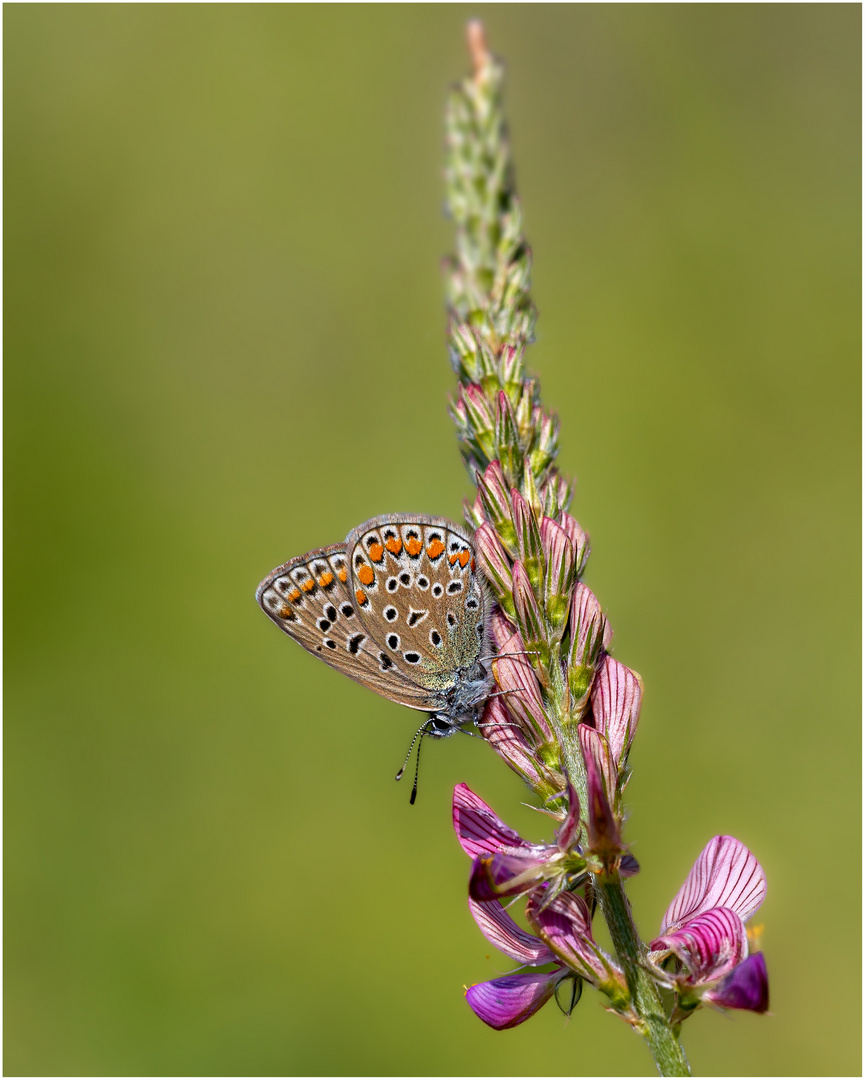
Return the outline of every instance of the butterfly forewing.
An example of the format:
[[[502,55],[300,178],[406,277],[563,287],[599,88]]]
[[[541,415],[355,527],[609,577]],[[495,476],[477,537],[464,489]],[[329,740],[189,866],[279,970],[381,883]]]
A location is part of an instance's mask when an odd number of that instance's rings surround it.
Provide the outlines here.
[[[336,545],[299,556],[273,571],[260,585],[256,595],[263,610],[286,633],[306,649],[343,673],[391,699],[417,709],[428,709],[429,692],[424,688],[404,679],[397,670],[392,660],[371,637],[358,617],[357,605],[349,587],[348,562],[344,545]]]
[[[373,520],[353,531],[346,540],[350,577],[359,620],[404,677],[429,691],[429,709],[441,708],[460,675],[475,665],[483,647],[489,600],[475,568],[473,552],[469,539],[447,520],[390,516]]]

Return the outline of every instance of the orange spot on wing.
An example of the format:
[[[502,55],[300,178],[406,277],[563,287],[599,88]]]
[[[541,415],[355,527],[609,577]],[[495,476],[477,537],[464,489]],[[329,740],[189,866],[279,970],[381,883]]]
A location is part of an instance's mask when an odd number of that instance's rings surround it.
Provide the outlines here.
[[[406,545],[406,549],[411,557],[415,557],[422,551],[422,544],[419,539],[412,537],[407,540]]]
[[[359,605],[363,606],[367,603],[367,599],[366,595],[362,590],[358,589],[356,592],[356,598]]]
[[[291,609],[286,605],[282,605],[278,613],[278,616],[283,619],[287,619],[288,617],[292,615]]]
[[[302,582],[300,587],[303,592],[310,592],[315,589],[315,583],[314,579],[310,578]]]
[[[472,572],[474,572],[476,568],[475,560],[473,556],[471,559],[470,566]]]
[[[449,556],[449,564],[454,565],[459,557],[458,553],[454,553]]]
[[[341,582],[346,582],[347,578],[347,571],[343,568],[338,571],[338,577]]]
[[[375,543],[369,546],[368,551],[371,559],[375,562],[380,562],[383,557],[384,551],[383,546],[379,543]]]
[[[439,557],[445,549],[445,547],[441,540],[435,539],[430,544],[427,551],[429,558],[434,559]]]
[[[467,564],[470,558],[470,553],[468,549],[464,549],[459,555],[459,560],[460,566],[464,568]]]
[[[390,553],[396,556],[400,555],[402,548],[402,542],[400,538],[396,537],[388,539],[385,546]]]
[[[375,578],[374,572],[371,567],[366,564],[360,566],[357,572],[357,576],[362,584],[368,586],[372,584]]]
[[[293,589],[288,595],[288,599],[295,604],[299,602],[301,598],[301,593],[299,589]]]
[[[319,578],[319,585],[324,588],[325,588],[333,582],[334,578],[333,574],[329,571],[327,571]]]

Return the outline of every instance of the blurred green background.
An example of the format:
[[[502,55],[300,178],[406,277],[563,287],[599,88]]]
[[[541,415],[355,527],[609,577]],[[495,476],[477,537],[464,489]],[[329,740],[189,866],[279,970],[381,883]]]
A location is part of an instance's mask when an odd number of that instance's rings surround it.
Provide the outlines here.
[[[451,432],[439,261],[453,240],[442,211],[442,112],[447,84],[465,72],[464,6],[12,5],[5,8],[6,686],[5,762],[6,1074],[648,1074],[648,1051],[587,992],[570,1023],[552,1005],[514,1032],[490,1032],[466,1008],[461,987],[509,969],[478,933],[464,905],[468,866],[448,822],[451,786],[464,779],[528,836],[545,837],[519,783],[479,740],[427,746],[418,806],[394,780],[417,717],[331,672],[278,633],[253,603],[254,586],[275,565],[387,510],[459,515],[468,486]],[[617,656],[643,674],[647,693],[633,763],[628,836],[644,870],[630,888],[639,925],[648,937],[699,851],[714,833],[733,832],[756,852],[768,874],[764,945],[771,974],[772,1016],[700,1014],[683,1035],[697,1074],[851,1074],[860,1073],[859,322],[860,9],[858,5],[633,5],[483,6],[491,44],[509,63],[508,105],[541,319],[529,361],[562,421],[562,469],[580,476],[573,511],[594,538],[587,579],[612,618]]]

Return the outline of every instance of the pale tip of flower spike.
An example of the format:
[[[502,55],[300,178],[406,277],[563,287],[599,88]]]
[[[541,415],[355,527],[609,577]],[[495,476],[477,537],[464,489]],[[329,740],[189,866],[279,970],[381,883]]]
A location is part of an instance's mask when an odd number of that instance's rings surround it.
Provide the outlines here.
[[[470,19],[466,27],[466,36],[468,48],[470,54],[475,80],[479,81],[482,72],[489,65],[491,58],[487,44],[485,29],[482,21],[478,19]]]

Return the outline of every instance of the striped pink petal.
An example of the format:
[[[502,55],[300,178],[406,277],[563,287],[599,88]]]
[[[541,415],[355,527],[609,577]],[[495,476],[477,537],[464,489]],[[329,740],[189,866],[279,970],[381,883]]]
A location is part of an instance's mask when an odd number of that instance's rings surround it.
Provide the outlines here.
[[[505,707],[503,696],[488,700],[481,722],[478,726],[481,734],[509,766],[536,789],[545,779],[548,783],[550,778],[542,777],[539,766],[529,744]]]
[[[503,823],[486,803],[471,791],[467,784],[462,783],[455,786],[453,798],[453,824],[463,850],[473,859],[480,854],[498,852],[504,850],[533,850],[534,846],[527,843],[513,830]]]
[[[596,728],[606,736],[615,762],[618,766],[629,749],[635,734],[640,711],[642,692],[642,681],[637,674],[607,654],[602,661],[592,688],[592,705]]]
[[[688,970],[688,984],[695,985],[715,981],[725,976],[744,960],[748,953],[747,935],[743,922],[735,912],[725,907],[715,907],[687,921],[681,928],[663,935],[651,942],[649,948],[651,953],[656,954],[673,952]]]
[[[689,873],[684,883],[665,913],[661,925],[661,935],[680,926],[697,915],[712,908],[725,907],[735,912],[744,923],[757,911],[766,895],[766,879],[762,868],[753,854],[737,839],[724,835],[714,837],[706,846]]]
[[[617,786],[617,771],[606,738],[600,733],[586,723],[580,723],[577,729],[583,759],[587,767],[592,763],[602,779],[605,786],[606,793],[611,805],[615,805]]]
[[[493,665],[494,673],[509,712],[529,741],[535,746],[552,740],[552,731],[546,718],[540,686],[527,656],[519,654],[526,652],[523,639],[515,633],[502,647]]]
[[[577,577],[581,574],[585,566],[590,551],[589,542],[589,537],[572,516],[566,512],[562,512],[559,518],[559,523],[570,539],[573,547]]]
[[[519,927],[498,901],[478,903],[469,897],[468,903],[471,913],[481,931],[489,942],[512,959],[521,964],[537,966],[554,961],[555,957],[544,943],[538,938]]]
[[[617,862],[622,850],[622,843],[620,829],[608,795],[609,787],[593,755],[589,753],[584,759],[586,771],[587,797],[586,817],[587,827],[587,849],[601,858],[605,866],[609,869]]]
[[[563,963],[571,969],[594,984],[607,984],[611,981],[619,981],[620,975],[616,964],[595,943],[592,936],[589,912],[583,897],[564,891],[544,906],[543,890],[536,890],[529,898],[526,913],[542,939]]]
[[[489,624],[490,636],[495,649],[498,650],[514,635],[514,625],[507,617],[497,605],[493,609]]]
[[[466,1000],[477,1016],[492,1028],[501,1030],[514,1027],[528,1019],[554,995],[556,985],[562,976],[561,970],[548,973],[536,973],[507,976],[473,986],[466,992]]]

